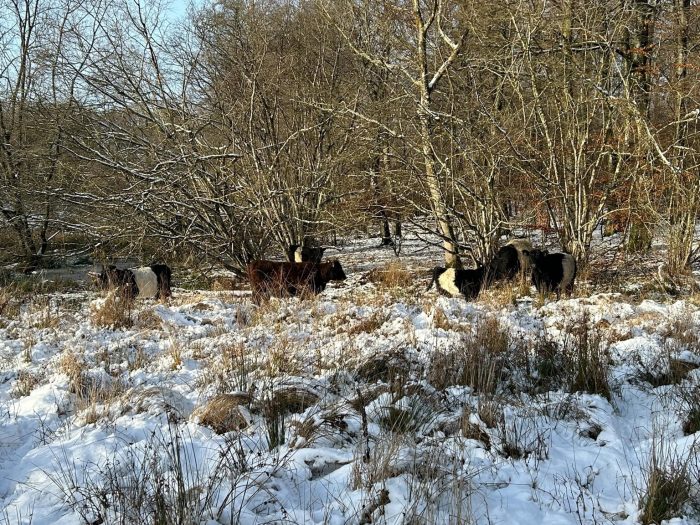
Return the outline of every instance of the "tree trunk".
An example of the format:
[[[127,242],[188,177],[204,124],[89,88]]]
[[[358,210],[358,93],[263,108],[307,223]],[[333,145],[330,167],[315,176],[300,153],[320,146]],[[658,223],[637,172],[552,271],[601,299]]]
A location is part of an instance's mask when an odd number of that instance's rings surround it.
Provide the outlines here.
[[[419,75],[418,84],[420,96],[418,109],[417,107],[422,155],[424,161],[426,182],[428,187],[428,196],[437,224],[437,229],[442,239],[446,268],[461,268],[461,263],[458,252],[458,245],[449,213],[445,201],[440,181],[435,168],[436,163],[431,138],[431,91],[440,77],[436,76],[431,82],[428,72],[428,61],[426,45],[426,35],[428,28],[424,22],[418,0],[413,0],[413,9],[417,32],[417,64]],[[455,57],[460,47],[453,47],[453,57]],[[447,66],[450,62],[445,62],[442,66]],[[433,17],[438,13],[433,12]],[[432,23],[432,19],[428,24]]]
[[[674,160],[674,183],[669,210],[669,230],[668,270],[671,275],[682,273],[690,263],[693,255],[693,245],[695,233],[695,223],[700,205],[700,184],[695,174],[687,174],[688,142],[689,124],[685,118],[688,108],[687,88],[684,84],[687,74],[689,39],[688,11],[691,4],[690,0],[675,0],[675,13],[677,20],[675,80],[676,84],[675,117],[676,122],[675,139],[677,154]]]
[[[419,111],[420,129],[422,144],[422,152],[425,165],[425,174],[428,187],[431,206],[436,219],[438,230],[442,237],[446,268],[459,268],[461,264],[458,254],[458,247],[448,210],[444,200],[439,179],[435,170],[435,165],[430,138],[430,132],[429,117],[423,108],[427,107],[421,99],[421,107]]]

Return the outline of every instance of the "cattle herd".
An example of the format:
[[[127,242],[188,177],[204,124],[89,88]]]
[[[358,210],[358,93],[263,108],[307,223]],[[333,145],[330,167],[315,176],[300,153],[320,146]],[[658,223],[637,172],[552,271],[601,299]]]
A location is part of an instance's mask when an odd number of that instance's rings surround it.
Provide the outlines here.
[[[513,239],[498,250],[492,260],[473,269],[459,269],[439,267],[432,268],[432,276],[428,290],[435,284],[440,294],[455,296],[462,296],[469,300],[475,299],[483,288],[487,288],[496,282],[512,280],[517,277],[525,278],[529,275],[538,292],[543,294],[556,293],[558,300],[563,292],[571,296],[576,276],[576,261],[569,253],[549,253],[545,250],[535,249],[528,239]],[[253,300],[257,303],[272,296],[280,297],[318,294],[325,289],[328,282],[345,280],[346,276],[338,259],[322,262],[324,248],[291,245],[287,251],[288,262],[256,260],[249,263],[247,269]],[[165,264],[155,264],[150,266],[130,269],[119,269],[115,266],[104,267],[102,272],[90,274],[101,289],[117,289],[125,299],[146,298],[166,299],[171,296],[171,269]]]
[[[490,287],[495,281],[511,280],[518,276],[526,277],[530,273],[537,291],[543,294],[556,293],[558,300],[563,290],[569,297],[572,293],[577,270],[575,258],[568,253],[549,253],[545,250],[534,249],[528,239],[513,239],[500,249],[491,261],[474,269],[461,270],[436,267],[432,270],[432,278],[428,290],[435,283],[440,293],[453,296],[463,295],[467,299],[475,299],[483,287]]]

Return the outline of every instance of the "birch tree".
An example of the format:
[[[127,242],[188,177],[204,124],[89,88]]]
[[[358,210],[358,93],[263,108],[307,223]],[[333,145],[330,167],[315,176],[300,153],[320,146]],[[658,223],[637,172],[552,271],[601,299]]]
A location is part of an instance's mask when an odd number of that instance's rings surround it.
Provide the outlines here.
[[[530,129],[527,138],[515,147],[525,174],[532,178],[542,200],[549,210],[550,220],[559,233],[562,247],[575,256],[581,264],[587,263],[594,231],[603,217],[611,211],[609,205],[616,190],[627,185],[636,169],[626,139],[632,131],[628,128],[633,125],[627,117],[629,108],[620,95],[621,74],[616,62],[615,50],[621,47],[624,40],[625,17],[623,12],[612,10],[608,2],[575,5],[566,1],[561,10],[548,2],[542,2],[540,10],[532,10],[524,17],[513,12],[512,23],[519,47],[522,51],[524,82],[513,86],[523,102],[521,129]],[[561,60],[564,64],[565,75],[559,75]]]
[[[435,145],[435,125],[439,117],[434,106],[434,94],[464,50],[468,34],[467,27],[458,23],[458,17],[453,16],[459,11],[459,6],[448,1],[427,2],[420,0],[413,0],[379,5],[371,0],[360,2],[323,3],[327,17],[332,20],[350,48],[361,58],[374,66],[389,71],[392,78],[397,78],[405,93],[410,99],[415,113],[413,128],[415,139],[410,145],[422,160],[422,175],[419,181],[423,187],[442,242],[446,266],[451,267],[460,266],[459,245],[453,225],[453,217],[447,204],[447,190],[444,182],[450,177],[447,172],[448,164],[444,158],[440,158]],[[386,29],[381,35],[394,52],[392,56],[384,56],[357,38],[355,27],[367,27],[367,20],[373,20],[372,24],[377,30]],[[403,132],[382,122],[390,136],[406,138]]]

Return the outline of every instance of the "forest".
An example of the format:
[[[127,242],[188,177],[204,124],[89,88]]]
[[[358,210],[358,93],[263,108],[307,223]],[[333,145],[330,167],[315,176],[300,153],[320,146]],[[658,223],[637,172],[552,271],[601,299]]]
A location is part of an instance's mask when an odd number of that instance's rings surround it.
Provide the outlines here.
[[[699,204],[698,149],[698,22],[700,10],[688,0],[504,1],[496,7],[466,0],[250,2],[227,0],[192,6],[182,19],[167,18],[165,4],[141,1],[62,0],[5,0],[2,6],[0,72],[0,189],[2,258],[30,269],[51,265],[56,255],[81,254],[104,258],[126,253],[142,258],[205,259],[238,271],[249,260],[281,252],[292,243],[332,243],[348,232],[372,233],[390,246],[403,225],[413,225],[438,236],[448,266],[468,266],[487,259],[498,249],[498,238],[515,229],[555,234],[562,248],[584,266],[589,262],[593,232],[622,233],[627,253],[644,253],[656,238],[668,245],[667,266],[672,275],[684,272],[695,257],[694,226]]]

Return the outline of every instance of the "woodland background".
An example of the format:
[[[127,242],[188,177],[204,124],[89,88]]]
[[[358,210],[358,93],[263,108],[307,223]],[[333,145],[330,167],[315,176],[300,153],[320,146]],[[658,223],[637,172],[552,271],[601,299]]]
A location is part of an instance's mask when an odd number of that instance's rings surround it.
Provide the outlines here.
[[[561,1],[380,0],[216,1],[192,8],[177,24],[164,15],[166,6],[144,0],[0,0],[0,259],[30,269],[49,265],[66,256],[110,257],[118,254],[182,261],[206,260],[237,270],[252,258],[279,253],[290,243],[332,243],[351,232],[371,232],[399,251],[401,225],[409,224],[440,235],[447,265],[471,265],[492,255],[502,234],[539,230],[550,233],[585,266],[589,261],[593,232],[623,235],[626,253],[643,253],[657,240],[665,244],[668,271],[681,274],[695,258],[694,234],[700,199],[699,7],[696,2],[623,0]]]

